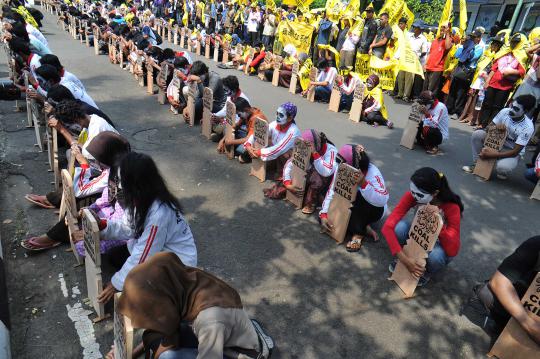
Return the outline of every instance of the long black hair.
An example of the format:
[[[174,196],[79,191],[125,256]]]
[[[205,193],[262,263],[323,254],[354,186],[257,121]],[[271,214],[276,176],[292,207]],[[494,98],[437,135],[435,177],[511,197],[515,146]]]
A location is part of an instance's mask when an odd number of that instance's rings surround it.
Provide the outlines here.
[[[443,173],[440,173],[434,169],[429,167],[425,167],[417,170],[411,177],[411,181],[420,189],[432,194],[439,191],[436,197],[443,203],[451,202],[456,204],[460,207],[460,212],[464,212],[464,207],[460,197],[451,190],[446,177]]]
[[[135,232],[135,238],[140,237],[144,231],[144,225],[149,210],[155,200],[158,200],[177,212],[182,213],[182,208],[177,198],[173,196],[167,187],[153,159],[149,156],[145,154],[134,152],[129,152],[122,160],[120,166],[120,178],[125,204],[125,208],[129,214],[133,223],[132,226]]]

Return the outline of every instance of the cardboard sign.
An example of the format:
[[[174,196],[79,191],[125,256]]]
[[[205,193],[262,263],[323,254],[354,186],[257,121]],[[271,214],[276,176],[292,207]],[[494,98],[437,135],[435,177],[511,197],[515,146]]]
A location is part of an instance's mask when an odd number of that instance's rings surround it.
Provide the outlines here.
[[[215,62],[219,62],[219,43],[216,39],[214,47],[213,59]]]
[[[360,122],[361,117],[363,109],[363,103],[365,87],[363,83],[358,79],[354,92],[353,96],[353,100],[349,114],[349,119],[354,122]]]
[[[99,55],[99,37],[100,31],[98,27],[96,26],[94,27],[93,28],[93,39],[94,49],[95,55]]]
[[[89,23],[87,19],[84,23],[84,31],[85,43],[88,48],[90,46],[89,39]]]
[[[280,71],[283,59],[281,56],[275,56],[274,59],[273,68],[274,68],[272,80],[272,84],[273,86],[277,86],[279,85],[279,81]]]
[[[417,102],[413,102],[411,109],[400,143],[400,145],[404,147],[409,149],[413,149],[415,141],[419,123],[423,120],[423,114],[421,110],[422,105]]]
[[[540,358],[540,346],[534,342],[515,319],[511,318],[495,343],[488,355],[501,359],[525,359]],[[537,273],[523,297],[521,301],[528,315],[536,321],[540,321],[540,273]]]
[[[137,54],[136,67],[136,74],[138,81],[139,86],[144,87],[144,76],[143,72],[144,66],[143,56],[139,54]]]
[[[268,143],[269,131],[269,127],[268,122],[258,117],[254,121],[254,140],[253,149],[258,150],[267,147]],[[260,158],[252,158],[251,169],[250,175],[254,176],[262,182],[266,181],[266,162],[261,160]]]
[[[224,135],[226,140],[234,140],[235,136],[234,126],[236,122],[236,109],[235,105],[231,101],[227,100],[226,105],[226,115],[225,119],[226,119],[225,131]],[[234,146],[225,146],[225,150],[228,158],[230,159],[234,159]]]
[[[52,163],[54,178],[54,186],[56,190],[60,189],[61,176],[60,172],[58,156],[58,136],[56,128],[52,128],[51,130],[52,134],[52,150],[53,154],[52,159]]]
[[[175,25],[173,31],[173,44],[176,46],[178,46],[179,42],[178,41],[179,29],[178,25]]]
[[[203,109],[201,129],[202,134],[209,140],[212,132],[212,118],[213,96],[213,91],[209,88],[205,87],[203,90]]]
[[[419,208],[412,223],[409,233],[409,237],[406,244],[402,250],[411,260],[423,262],[425,267],[427,255],[433,248],[443,225],[443,221],[437,206],[431,205],[424,205]],[[392,275],[389,279],[395,281],[404,294],[405,298],[412,297],[420,279],[413,276],[402,262],[399,260]]]
[[[83,259],[78,254],[75,247],[75,243],[73,240],[73,233],[78,230],[78,223],[77,216],[78,216],[75,196],[73,186],[72,178],[68,171],[64,169],[61,171],[62,185],[62,197],[60,209],[59,220],[61,220],[64,216],[65,223],[68,229],[71,249],[74,255],[78,265],[82,265]]]
[[[249,51],[249,55],[246,62],[244,66],[244,74],[249,75],[250,71],[250,65],[253,60],[254,56],[254,50],[252,47]]]
[[[205,57],[206,59],[210,59],[210,35],[207,35],[205,38]]]
[[[185,39],[186,31],[185,27],[182,27],[180,31],[180,46],[181,48],[185,48]]]
[[[186,32],[186,43],[188,51],[193,52],[192,41],[191,37],[192,33],[191,29],[188,28]]]
[[[506,130],[502,131],[497,130],[495,126],[489,126],[487,129],[487,135],[484,142],[484,147],[489,148],[498,152],[502,149],[504,144],[506,140],[507,132]],[[486,181],[489,180],[490,177],[497,160],[495,159],[484,159],[478,158],[475,165],[473,173]]]
[[[230,48],[229,47],[229,43],[225,41],[223,41],[223,46],[222,63],[225,64],[229,61],[229,52]]]
[[[167,93],[171,94],[172,100],[176,103],[180,102],[179,101],[181,88],[181,82],[177,75],[177,70],[175,70],[173,76],[173,77],[167,89]],[[171,104],[170,109],[176,116],[178,113],[178,109],[176,108]]]
[[[190,82],[188,85],[187,109],[189,114],[189,121],[188,119],[189,126],[193,127],[195,123],[195,98],[197,95],[197,84],[194,82]]]
[[[86,256],[85,263],[88,297],[99,319],[103,319],[105,316],[104,304],[99,302],[97,298],[103,290],[102,276],[101,273],[100,235],[98,225],[94,217],[88,209],[83,209],[82,226],[84,233],[84,245]]]
[[[27,114],[27,119],[29,126],[33,126],[37,143],[34,145],[38,147],[40,152],[43,152],[43,137],[41,133],[41,126],[39,122],[40,110],[39,110],[35,99],[31,99],[30,97],[26,96]],[[30,87],[28,80],[28,73],[24,72],[25,82],[25,86],[28,90]]]
[[[163,61],[160,66],[160,71],[158,75],[159,82],[160,86],[159,85],[158,99],[158,103],[163,104],[167,103],[166,102],[166,92],[167,80],[169,75],[169,71],[170,69],[168,63],[165,61]],[[165,86],[165,90],[164,90],[162,86]]]
[[[343,242],[345,238],[351,214],[351,210],[352,204],[355,200],[358,192],[357,176],[360,175],[360,180],[362,176],[362,172],[345,163],[341,163],[336,171],[333,191],[334,189],[334,194],[328,210],[328,220],[333,226],[333,231],[327,234],[339,243]]]
[[[119,45],[118,58],[119,67],[122,68],[124,67],[124,47],[125,47],[122,41],[120,39],[118,42]]]
[[[538,181],[530,197],[532,199],[540,200],[540,181]]]
[[[331,93],[331,95],[329,101],[328,110],[334,112],[338,112],[341,99],[341,93],[340,88],[338,83],[335,79],[333,85],[333,87]]]
[[[292,154],[292,164],[291,177],[292,185],[302,190],[303,191],[301,195],[297,195],[289,191],[286,194],[286,199],[298,209],[302,208],[305,194],[306,181],[307,181],[306,175],[309,168],[312,149],[311,143],[300,138],[296,138]]]
[[[134,330],[131,324],[131,320],[120,313],[117,308],[121,293],[116,293],[114,299],[114,359],[132,359],[133,349]]]
[[[313,66],[310,71],[309,77],[310,83],[316,81],[318,75],[318,71],[316,67],[314,66]],[[315,87],[310,87],[308,91],[307,96],[308,101],[313,102],[315,101]]]
[[[155,94],[154,93],[154,90],[153,65],[152,66],[153,60],[149,57],[148,57],[146,62],[147,76],[147,93],[151,95]]]
[[[169,23],[167,23],[167,39],[170,44],[172,41],[172,25]]]
[[[296,61],[295,61],[292,66],[292,72],[289,89],[289,93],[294,94],[296,94],[297,83],[298,81],[299,63]]]
[[[196,52],[195,50],[196,55],[200,56],[201,54],[201,42],[202,38],[196,40]]]

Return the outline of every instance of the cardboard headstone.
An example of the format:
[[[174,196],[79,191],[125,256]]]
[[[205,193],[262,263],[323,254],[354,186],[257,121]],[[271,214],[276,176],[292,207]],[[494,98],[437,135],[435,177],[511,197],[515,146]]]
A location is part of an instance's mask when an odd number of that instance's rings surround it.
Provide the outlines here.
[[[167,103],[166,102],[166,91],[167,79],[169,75],[169,70],[170,70],[169,66],[166,61],[162,61],[162,62],[160,66],[159,79],[160,87],[159,85],[158,99],[158,103],[163,104]],[[165,89],[162,88],[162,86],[165,86]]]
[[[334,80],[333,86],[330,97],[329,101],[328,110],[334,112],[338,112],[341,98],[341,93],[338,81]]]
[[[178,103],[180,98],[181,85],[181,81],[178,77],[176,70],[175,69],[174,74],[172,79],[167,89],[167,93],[170,93],[172,96],[172,100],[176,103]],[[177,108],[176,108],[171,104],[170,108],[171,110],[174,114],[178,114],[179,113]]]
[[[313,66],[310,71],[309,77],[310,83],[316,81],[318,75],[318,71],[316,67],[314,66]],[[313,102],[315,101],[315,87],[310,87],[309,91],[308,89],[307,97],[308,101]]]
[[[201,131],[204,136],[209,140],[212,132],[212,117],[213,95],[213,91],[209,88],[205,87],[203,90],[203,110],[201,127]]]
[[[311,143],[300,138],[296,138],[292,154],[292,161],[291,180],[293,186],[302,190],[302,195],[297,195],[289,191],[286,194],[286,199],[298,209],[302,208],[305,194],[305,190],[307,178],[306,177],[310,164],[310,160],[312,151],[312,147]]]
[[[56,128],[52,128],[51,130],[52,136],[52,150],[53,154],[52,158],[52,162],[54,178],[54,182],[55,190],[59,190],[60,188],[61,177],[58,158],[58,136]]]
[[[34,127],[35,136],[36,138],[36,142],[35,146],[39,148],[40,152],[43,152],[43,138],[41,132],[41,126],[39,122],[40,111],[39,110],[35,99],[31,99],[30,97],[26,96],[27,112],[28,120],[27,118],[29,124]],[[28,80],[28,74],[25,70],[24,77],[25,86],[28,90],[30,87]]]
[[[504,144],[506,140],[507,132],[506,130],[502,131],[497,130],[496,126],[489,126],[487,129],[487,133],[486,137],[484,141],[484,147],[489,148],[498,152],[502,149]],[[496,159],[484,159],[478,158],[475,165],[473,173],[486,181],[490,178],[494,167],[497,161]]]
[[[333,226],[332,232],[328,233],[336,242],[341,243],[344,241],[346,234],[351,214],[352,203],[356,200],[358,183],[355,176],[363,176],[362,172],[345,163],[341,163],[338,168],[335,176],[334,187],[334,195],[328,209],[328,220]]]
[[[85,43],[88,48],[90,46],[89,39],[89,26],[88,21],[87,19],[84,23],[84,31]]]
[[[222,63],[225,64],[229,61],[229,57],[230,45],[227,41],[223,40],[223,46]]]
[[[186,35],[187,47],[188,51],[193,52],[193,43],[191,38],[192,32],[192,30],[188,28],[186,31]]]
[[[254,140],[253,149],[258,150],[264,148],[268,146],[269,128],[268,122],[256,116],[254,124]],[[266,162],[261,160],[260,158],[252,158],[251,169],[250,175],[254,176],[262,182],[266,181]]]
[[[80,41],[81,44],[84,43],[84,39],[85,33],[84,34],[85,26],[82,20],[80,20],[78,21],[79,25],[78,34]]]
[[[144,87],[144,65],[143,56],[139,54],[137,54],[136,67],[136,72],[139,86]]]
[[[210,35],[207,35],[205,38],[205,57],[206,59],[210,59]]]
[[[173,35],[173,44],[176,46],[180,45],[179,44],[178,40],[179,34],[179,29],[178,25],[176,25],[174,26]]]
[[[118,40],[118,45],[119,49],[118,54],[118,59],[119,67],[122,69],[124,66],[124,47],[125,47],[123,43],[124,42],[119,39]]]
[[[488,356],[500,359],[527,359],[540,358],[540,346],[534,342],[515,319],[511,318],[504,329],[501,333],[488,354]],[[530,285],[527,291],[522,298],[522,303],[528,315],[536,321],[540,321],[540,273],[537,273]]]
[[[236,121],[236,109],[235,105],[231,101],[227,100],[226,105],[226,122],[224,135],[226,140],[234,140],[235,136],[234,130],[234,126]],[[234,146],[230,145],[231,146],[225,146],[225,150],[228,158],[230,159],[234,159]]]
[[[169,23],[167,23],[167,39],[170,44],[172,41],[172,25]]]
[[[249,51],[249,55],[244,66],[244,74],[249,75],[250,71],[250,65],[253,60],[254,56],[254,50],[252,47]]]
[[[100,31],[98,27],[94,25],[93,30],[93,39],[94,49],[95,55],[99,55],[99,37]]]
[[[363,83],[358,79],[354,92],[353,96],[353,100],[349,114],[349,119],[354,122],[360,122],[361,117],[363,109],[363,103],[365,87]]]
[[[133,353],[133,347],[134,331],[129,318],[121,314],[118,310],[118,302],[122,293],[116,293],[114,299],[114,359],[132,359]]]
[[[532,199],[540,200],[540,181],[538,181],[530,197]]]
[[[417,102],[413,102],[409,116],[405,126],[405,128],[401,138],[400,145],[404,147],[409,149],[413,149],[419,124],[423,117],[423,114],[421,110],[422,105]]]
[[[201,44],[202,38],[198,39],[196,41],[196,45],[195,52],[197,56],[200,56],[201,54]]]
[[[153,71],[154,69],[152,63],[153,65],[153,60],[149,57],[147,57],[146,65],[147,73],[147,93],[151,95],[155,94],[154,93],[154,84]]]
[[[298,61],[294,61],[292,67],[292,71],[289,89],[289,93],[294,94],[296,94],[296,90],[298,81],[299,63]]]
[[[409,237],[405,245],[402,250],[410,259],[416,262],[423,262],[424,266],[429,252],[433,249],[443,225],[443,221],[437,206],[431,205],[422,205],[417,211],[409,231]],[[415,290],[418,284],[419,279],[413,276],[402,262],[398,261],[394,271],[389,279],[395,281],[404,294],[405,298],[409,298],[413,296]]]
[[[186,31],[185,27],[182,27],[180,30],[180,46],[181,48],[185,48],[185,39]]]
[[[283,59],[281,56],[275,56],[274,59],[273,67],[274,71],[273,70],[272,84],[273,86],[277,86],[279,85],[279,81],[280,71]]]
[[[214,46],[213,60],[216,62],[219,62],[219,43],[216,38],[216,40]]]
[[[271,52],[267,51],[264,58],[263,63],[259,68],[258,73],[258,77],[261,81],[265,81],[266,79],[265,74],[266,70],[270,68],[273,60],[273,56]]]
[[[82,222],[82,226],[84,233],[84,245],[86,257],[85,260],[85,265],[87,285],[87,291],[88,297],[98,317],[98,320],[105,318],[104,304],[98,301],[98,296],[103,292],[103,284],[101,272],[100,234],[98,225],[94,217],[88,209],[83,209]]]
[[[197,84],[194,82],[190,82],[188,85],[188,92],[187,107],[189,114],[189,124],[191,127],[195,125],[195,98],[197,95]]]
[[[71,250],[74,255],[78,265],[81,265],[83,260],[78,254],[73,239],[73,233],[78,230],[78,222],[77,217],[78,215],[75,196],[73,186],[72,178],[68,171],[64,169],[61,171],[62,185],[62,197],[60,209],[59,220],[61,220],[64,216],[65,223],[69,233]]]

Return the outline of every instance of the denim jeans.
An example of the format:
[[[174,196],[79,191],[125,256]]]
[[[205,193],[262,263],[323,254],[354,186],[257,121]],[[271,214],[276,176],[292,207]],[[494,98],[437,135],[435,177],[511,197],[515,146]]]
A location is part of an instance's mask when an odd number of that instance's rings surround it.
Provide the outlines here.
[[[330,97],[331,93],[331,89],[329,87],[323,86],[316,86],[315,89],[315,99],[316,101],[325,102],[329,102]]]
[[[434,274],[443,269],[449,264],[453,257],[447,256],[439,242],[437,241],[432,251],[428,254],[425,277],[430,277]],[[396,226],[394,230],[399,242],[401,246],[405,245],[408,238],[408,234],[411,226],[411,222],[406,220],[401,220]]]
[[[535,171],[535,168],[528,168],[525,172],[524,174],[525,178],[535,184],[538,182],[538,178]]]
[[[235,138],[238,139],[245,138],[247,135],[247,131],[244,129],[239,129],[235,131]],[[236,154],[240,155],[244,154],[246,150],[243,144],[239,144],[241,145],[237,145],[235,149]]]
[[[197,348],[179,348],[181,349],[168,350],[162,353],[159,357],[159,359],[196,359],[198,354],[198,352]]]

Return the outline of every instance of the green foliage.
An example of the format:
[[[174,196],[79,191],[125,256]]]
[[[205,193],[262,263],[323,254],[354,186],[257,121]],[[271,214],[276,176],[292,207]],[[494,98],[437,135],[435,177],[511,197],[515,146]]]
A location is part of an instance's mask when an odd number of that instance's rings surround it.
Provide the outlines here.
[[[415,15],[415,19],[420,19],[424,20],[427,24],[436,24],[439,22],[441,14],[445,4],[446,0],[434,0],[422,2],[419,0],[405,0],[409,8]]]
[[[313,9],[320,8],[324,8],[326,4],[327,1],[325,0],[315,0],[310,4],[310,8]]]

